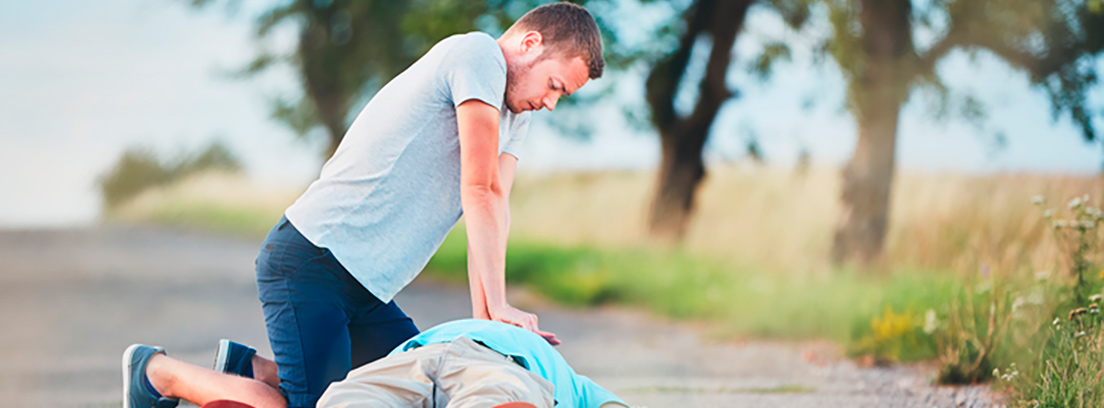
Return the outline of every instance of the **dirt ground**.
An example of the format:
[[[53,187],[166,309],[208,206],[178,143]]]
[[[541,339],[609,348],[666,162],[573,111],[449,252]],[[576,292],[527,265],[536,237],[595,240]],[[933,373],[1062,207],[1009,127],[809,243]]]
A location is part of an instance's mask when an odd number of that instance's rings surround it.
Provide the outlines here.
[[[136,342],[166,346],[170,355],[203,366],[210,365],[217,339],[230,338],[257,347],[263,355],[270,356],[253,278],[253,262],[259,243],[253,240],[158,228],[106,226],[89,229],[34,231],[0,231],[0,397],[1,405],[15,407],[116,407],[121,405],[120,355],[127,345]],[[542,328],[555,332],[565,343],[558,349],[575,368],[637,407],[993,407],[991,394],[983,387],[938,387],[931,385],[932,367],[922,365],[864,369],[840,357],[836,346],[824,342],[712,341],[701,328],[670,322],[620,308],[585,310],[563,308],[543,302],[527,292],[511,290],[511,301],[538,314]],[[466,289],[419,279],[395,299],[422,329],[470,314]]]

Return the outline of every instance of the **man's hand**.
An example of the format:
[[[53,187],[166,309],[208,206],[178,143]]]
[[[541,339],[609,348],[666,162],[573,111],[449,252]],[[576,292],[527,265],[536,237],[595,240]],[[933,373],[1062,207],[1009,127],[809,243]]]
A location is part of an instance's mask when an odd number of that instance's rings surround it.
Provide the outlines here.
[[[491,320],[497,321],[509,324],[529,330],[539,335],[552,345],[557,345],[561,344],[554,334],[550,332],[541,331],[538,326],[538,319],[536,315],[531,313],[525,312],[508,305],[505,305],[500,307],[490,310]]]

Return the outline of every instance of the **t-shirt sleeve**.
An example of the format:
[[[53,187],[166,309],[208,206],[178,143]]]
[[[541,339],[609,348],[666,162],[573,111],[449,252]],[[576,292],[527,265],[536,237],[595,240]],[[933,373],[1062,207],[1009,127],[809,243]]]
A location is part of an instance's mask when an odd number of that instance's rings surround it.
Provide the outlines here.
[[[506,79],[506,67],[498,44],[488,35],[480,33],[472,33],[459,38],[443,60],[440,72],[444,83],[455,107],[468,100],[477,99],[486,103],[497,109],[502,109]]]
[[[520,159],[520,152],[522,143],[527,136],[529,130],[530,116],[528,113],[522,113],[511,125],[509,131],[509,136],[502,149],[502,153],[507,153],[512,155],[516,158]]]
[[[582,407],[600,407],[604,404],[609,403],[616,403],[628,408],[628,405],[613,393],[603,388],[595,383],[587,377],[576,374],[576,383],[577,391],[576,396],[577,398],[576,405]]]

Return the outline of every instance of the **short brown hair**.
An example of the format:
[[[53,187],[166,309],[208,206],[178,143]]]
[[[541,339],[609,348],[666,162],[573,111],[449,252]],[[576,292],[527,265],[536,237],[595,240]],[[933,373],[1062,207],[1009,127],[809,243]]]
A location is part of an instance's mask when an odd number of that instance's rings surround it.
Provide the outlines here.
[[[590,13],[583,7],[567,2],[559,2],[538,7],[528,12],[513,24],[506,32],[529,31],[538,31],[541,35],[545,46],[555,54],[565,55],[569,58],[581,57],[587,65],[590,79],[597,79],[603,74],[605,63],[602,54],[602,43],[599,28]]]

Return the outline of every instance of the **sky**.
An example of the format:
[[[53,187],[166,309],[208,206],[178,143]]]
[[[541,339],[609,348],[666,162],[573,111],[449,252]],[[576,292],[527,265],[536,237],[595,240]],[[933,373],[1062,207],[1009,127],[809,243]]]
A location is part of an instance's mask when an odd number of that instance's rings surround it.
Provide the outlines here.
[[[258,183],[302,186],[314,179],[321,164],[322,139],[304,140],[269,118],[268,99],[294,94],[296,80],[291,69],[282,68],[249,80],[231,78],[227,73],[249,61],[258,45],[251,36],[249,10],[262,2],[247,1],[243,11],[231,16],[218,7],[197,12],[180,0],[55,0],[43,2],[0,2],[0,211],[0,228],[32,228],[88,225],[96,222],[101,209],[95,182],[129,146],[147,146],[165,155],[196,149],[221,139],[241,158],[250,177]],[[1067,119],[1053,120],[1045,94],[1029,87],[1026,77],[987,55],[956,53],[939,64],[939,73],[958,95],[971,94],[985,104],[989,117],[981,127],[959,119],[935,120],[928,95],[917,91],[903,109],[899,128],[898,163],[905,171],[980,173],[1037,172],[1056,174],[1095,174],[1104,162],[1100,146],[1085,143]],[[742,161],[747,138],[754,135],[771,165],[790,166],[805,149],[817,164],[838,165],[848,159],[856,138],[856,125],[844,105],[844,85],[837,69],[812,63],[810,54],[795,48],[793,61],[776,69],[770,81],[761,82],[741,68],[762,40],[784,36],[800,44],[773,16],[760,10],[753,12],[738,43],[729,83],[741,95],[723,106],[707,147],[707,157],[720,161]],[[642,70],[602,78],[586,89],[614,86],[614,95],[594,108],[594,132],[591,138],[566,137],[545,122],[559,113],[540,112],[523,150],[519,171],[542,172],[614,169],[652,170],[660,155],[655,132],[636,130],[620,117],[621,105],[642,99]],[[992,137],[1003,132],[1008,144],[995,152]],[[694,99],[692,94],[680,95],[678,106],[684,110]],[[1091,92],[1098,106],[1104,105],[1104,88]],[[281,35],[268,47],[286,46],[289,35]]]

